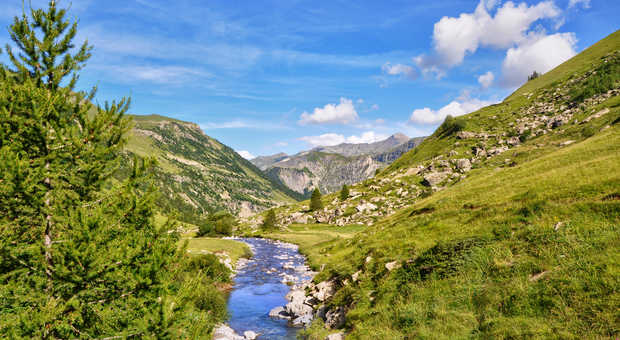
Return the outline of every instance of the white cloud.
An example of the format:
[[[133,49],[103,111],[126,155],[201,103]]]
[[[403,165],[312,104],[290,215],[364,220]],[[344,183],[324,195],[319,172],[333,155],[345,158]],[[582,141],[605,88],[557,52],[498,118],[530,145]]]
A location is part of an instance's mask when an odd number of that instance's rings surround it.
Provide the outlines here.
[[[557,18],[562,12],[550,1],[544,1],[529,7],[525,2],[517,5],[511,1],[504,3],[502,7],[498,8],[494,16],[489,13],[488,9],[496,6],[496,1],[481,1],[473,13],[463,13],[458,17],[444,17],[434,25],[433,40],[435,55],[428,56],[424,55],[414,58],[414,62],[426,73],[434,73],[441,77],[446,69],[461,64],[466,54],[474,53],[479,47],[508,48],[526,39],[527,33],[533,23],[541,19],[550,18]]]
[[[489,71],[488,72],[478,77],[478,81],[482,88],[483,89],[487,89],[493,84],[495,77],[493,73],[494,72]]]
[[[526,81],[528,76],[534,72],[544,73],[552,69],[572,57],[576,54],[575,47],[577,39],[573,33],[557,33],[552,35],[532,35],[529,39],[518,46],[508,50],[502,65],[503,79],[502,81],[503,85],[510,87],[518,86]]]
[[[348,143],[355,144],[368,143],[372,143],[384,140],[388,138],[389,136],[381,134],[378,134],[373,131],[368,131],[361,134],[363,135],[360,136],[356,136],[354,135],[347,138],[346,141]]]
[[[332,146],[344,143],[356,144],[367,143],[372,143],[384,140],[388,138],[389,136],[382,134],[375,133],[374,131],[368,131],[363,133],[359,136],[351,135],[353,136],[346,137],[342,134],[330,133],[317,136],[307,136],[299,138],[299,140],[307,142],[310,145],[314,147],[319,146]]]
[[[434,110],[427,107],[414,110],[409,121],[410,123],[425,124],[431,125],[432,124],[437,124],[443,122],[448,115],[454,116],[454,117],[463,115],[477,110],[481,108],[496,103],[492,101],[481,100],[476,98],[471,99],[469,98],[462,98],[454,101],[443,107],[438,110]]]
[[[312,114],[306,112],[302,113],[299,123],[302,125],[311,124],[347,124],[356,121],[359,117],[351,99],[344,98],[340,98],[340,104],[328,104],[321,108],[315,108]]]
[[[412,79],[414,79],[418,76],[414,68],[410,66],[402,64],[397,64],[393,65],[388,62],[382,66],[382,70],[385,74],[396,76],[400,75]]]
[[[243,150],[239,150],[241,151],[237,151],[238,154],[244,158],[250,160],[254,158],[256,158],[256,156],[252,155],[249,151]]]
[[[380,108],[378,104],[374,104],[371,106],[371,110],[373,111],[381,109]]]
[[[236,119],[236,120],[221,122],[207,122],[199,124],[200,128],[204,130],[232,129],[240,129],[263,130],[283,130],[290,129],[290,127],[284,125],[278,124],[262,121],[251,121]]]
[[[590,0],[570,0],[568,8],[572,8],[580,4],[584,7],[582,8],[590,8]]]
[[[180,84],[194,78],[209,78],[213,76],[208,72],[193,68],[174,66],[139,66],[106,66],[105,68],[109,71],[116,74],[120,79],[127,81],[135,81],[133,80],[144,81],[160,84]],[[100,68],[102,67],[95,66],[95,68]]]
[[[343,135],[339,134],[331,133],[327,133],[329,134],[325,134],[317,136],[305,136],[298,139],[304,141],[313,146],[331,146],[340,144],[344,143],[346,139]]]

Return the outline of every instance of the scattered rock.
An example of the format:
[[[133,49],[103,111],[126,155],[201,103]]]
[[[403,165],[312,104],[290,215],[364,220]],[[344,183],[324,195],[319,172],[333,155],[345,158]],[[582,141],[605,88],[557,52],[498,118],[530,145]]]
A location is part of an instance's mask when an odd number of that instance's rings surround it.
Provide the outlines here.
[[[289,314],[288,314],[283,306],[273,308],[269,313],[269,316],[273,318],[288,319],[290,319],[291,318]]]
[[[360,274],[361,276],[362,271],[357,271],[356,273],[352,274],[352,280],[353,282],[357,282],[357,279],[358,281]]]
[[[331,334],[326,337],[325,340],[344,340],[344,334],[342,333],[334,333],[336,334]]]
[[[456,136],[459,139],[466,139],[475,138],[476,136],[476,134],[472,132],[464,131],[459,131]]]
[[[394,261],[386,264],[385,266],[388,271],[391,271],[400,267],[400,265],[398,261]]]
[[[457,169],[463,172],[467,172],[471,170],[472,166],[472,165],[469,159],[459,159],[456,161],[456,165]]]
[[[445,179],[452,173],[448,172],[433,172],[424,176],[424,181],[423,183],[428,186],[435,186],[440,183]]]
[[[582,123],[585,123],[597,118],[599,118],[604,115],[610,112],[609,108],[606,108],[586,118]]]
[[[244,334],[245,339],[249,340],[253,340],[257,339],[259,335],[256,333],[252,331],[245,331]]]
[[[560,144],[560,146],[566,146],[574,143],[576,141],[570,140],[568,141],[566,141]]]
[[[344,326],[345,322],[345,313],[343,308],[342,307],[338,307],[334,309],[327,312],[326,317],[325,324],[328,329],[338,329]]]
[[[565,224],[562,222],[557,222],[554,227],[554,230],[557,231]]]
[[[291,325],[294,327],[302,327],[310,325],[312,323],[313,317],[312,313],[308,314],[305,314],[298,317],[292,320]]]
[[[373,211],[377,209],[377,207],[375,204],[369,203],[365,203],[357,206],[356,208],[358,212],[371,211]]]
[[[227,325],[223,324],[216,327],[213,334],[213,340],[245,340],[247,339],[243,336],[239,335],[231,328]]]
[[[330,298],[335,294],[336,290],[335,285],[333,281],[324,281],[320,283],[316,286],[316,287],[318,291],[313,295],[316,298],[320,301],[323,302]]]
[[[545,276],[545,275],[549,273],[549,271],[543,271],[543,272],[530,276],[529,281],[531,282],[535,282],[539,280]]]

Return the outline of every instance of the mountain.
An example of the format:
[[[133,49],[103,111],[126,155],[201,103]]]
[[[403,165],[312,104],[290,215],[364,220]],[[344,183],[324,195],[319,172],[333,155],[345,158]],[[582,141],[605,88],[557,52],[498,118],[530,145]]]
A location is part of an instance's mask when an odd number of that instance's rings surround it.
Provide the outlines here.
[[[289,156],[285,153],[280,153],[269,156],[259,156],[254,158],[250,160],[250,162],[260,169],[264,171],[272,165],[288,157]]]
[[[400,133],[381,141],[373,143],[351,144],[345,143],[334,146],[319,147],[290,156],[282,154],[254,158],[251,162],[266,172],[269,177],[274,179],[296,192],[307,196],[313,189],[318,187],[324,193],[332,192],[340,189],[345,184],[353,184],[374,176],[379,169],[383,168],[405,153],[419,144],[424,139],[420,137],[411,139]]]
[[[178,213],[178,219],[195,224],[204,214],[218,210],[227,210],[245,216],[281,204],[294,201],[293,196],[299,196],[265,175],[251,163],[240,156],[232,149],[203,133],[198,125],[157,115],[150,116],[132,116],[136,126],[131,130],[124,157],[130,158],[133,154],[144,157],[154,157],[158,163],[154,175],[155,184],[161,193],[158,204],[165,213]]]
[[[598,339],[618,337],[618,306],[620,279],[620,85],[620,30],[552,70],[528,82],[500,103],[460,117],[448,118],[434,133],[374,177],[351,187],[349,199],[341,200],[336,193],[324,196],[325,209],[308,213],[308,201],[276,208],[277,224],[287,228],[267,236],[300,244],[313,269],[320,270],[313,285],[304,289],[323,318],[304,331],[305,338],[322,339],[336,327],[349,339],[402,339],[406,338],[475,339]],[[256,233],[257,217],[246,224],[249,235]]]

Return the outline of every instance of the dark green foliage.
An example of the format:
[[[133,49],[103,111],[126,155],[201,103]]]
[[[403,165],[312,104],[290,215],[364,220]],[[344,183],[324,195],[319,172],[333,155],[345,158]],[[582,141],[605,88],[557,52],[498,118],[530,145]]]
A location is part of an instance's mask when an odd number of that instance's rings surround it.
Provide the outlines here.
[[[588,138],[593,136],[596,134],[596,130],[595,128],[591,126],[587,126],[582,129],[581,133],[583,137]]]
[[[276,223],[277,223],[276,216],[274,209],[272,209],[267,212],[264,220],[261,226],[262,229],[266,231],[272,230],[277,228]]]
[[[609,57],[607,61],[593,71],[585,81],[574,88],[571,92],[571,101],[578,103],[582,102],[586,99],[599,94],[604,93],[614,88],[620,80],[620,56],[617,54]]]
[[[77,72],[89,56],[87,43],[74,55],[69,54],[76,27],[74,23],[63,38],[62,32],[70,26],[64,18],[65,10],[57,10],[52,0],[47,11],[35,10],[15,20],[10,33],[22,56],[16,59],[11,50],[7,48],[15,69],[0,67],[0,177],[0,322],[0,338],[162,338],[189,337],[194,330],[205,335],[221,315],[191,307],[198,298],[198,283],[181,274],[185,250],[178,247],[178,236],[171,221],[158,228],[153,221],[155,193],[149,174],[152,164],[150,160],[133,159],[122,182],[113,186],[109,183],[119,164],[119,155],[125,143],[124,134],[130,129],[130,120],[124,116],[130,102],[124,99],[101,108],[90,104],[95,92],[88,94],[73,91]],[[66,87],[61,86],[70,74]],[[195,319],[209,321],[196,324]]]
[[[199,230],[197,236],[201,237],[204,236],[231,236],[234,228],[237,224],[235,217],[227,211],[219,211],[208,216],[206,220],[199,226]]]
[[[534,80],[535,79],[539,77],[541,75],[536,71],[535,71],[530,75],[528,77],[528,81]]]
[[[519,139],[521,143],[523,143],[527,141],[531,136],[532,135],[532,131],[530,130],[525,130],[523,134],[519,136]]]
[[[442,124],[437,130],[435,134],[440,138],[450,136],[455,134],[460,131],[464,130],[466,126],[465,120],[462,118],[456,118],[448,115],[445,120]]]
[[[319,189],[317,187],[313,192],[311,198],[309,207],[310,211],[317,211],[323,209],[324,206],[322,200],[322,195]]]
[[[339,196],[341,201],[344,201],[349,198],[350,193],[349,190],[348,186],[345,184],[344,184],[340,192],[340,194]]]

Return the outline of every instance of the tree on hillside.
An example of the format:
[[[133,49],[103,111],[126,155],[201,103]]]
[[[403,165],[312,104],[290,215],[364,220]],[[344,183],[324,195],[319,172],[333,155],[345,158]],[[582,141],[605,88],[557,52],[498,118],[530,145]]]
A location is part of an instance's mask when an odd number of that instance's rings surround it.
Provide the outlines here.
[[[309,209],[310,207],[310,211],[317,211],[323,209],[322,196],[320,191],[317,187],[313,192],[311,196],[310,204]]]
[[[345,184],[344,183],[340,192],[340,200],[343,201],[344,201],[349,198],[349,194],[350,195],[348,186]]]
[[[12,65],[0,67],[0,318],[0,338],[161,338],[180,331],[181,313],[191,296],[177,297],[179,286],[173,284],[175,270],[179,267],[182,252],[177,247],[178,235],[170,232],[171,222],[157,228],[153,222],[154,188],[147,177],[152,161],[136,159],[127,180],[112,186],[110,179],[118,167],[119,158],[130,123],[125,114],[129,106],[128,98],[99,108],[91,104],[95,91],[88,94],[74,90],[79,71],[90,56],[91,47],[85,42],[75,54],[71,54],[77,27],[65,19],[66,10],[58,9],[55,1],[50,1],[47,10],[33,9],[15,20],[8,31],[19,53],[7,46],[6,50]]]
[[[267,213],[263,222],[261,226],[262,229],[266,231],[272,230],[276,228],[276,223],[277,223],[275,211],[274,209],[270,209]]]
[[[539,77],[540,75],[537,71],[533,71],[533,73],[532,74],[528,76],[528,81],[530,81]]]

